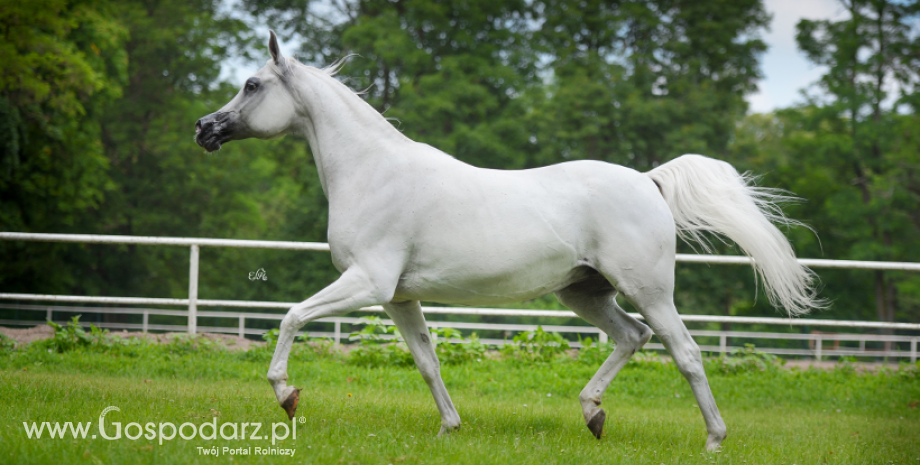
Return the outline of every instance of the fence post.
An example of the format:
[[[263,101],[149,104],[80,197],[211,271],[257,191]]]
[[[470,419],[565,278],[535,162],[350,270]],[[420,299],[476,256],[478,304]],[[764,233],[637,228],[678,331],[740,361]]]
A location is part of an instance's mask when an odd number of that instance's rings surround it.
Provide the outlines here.
[[[53,313],[51,308],[49,306],[46,311],[46,321],[52,321]]]
[[[608,335],[603,330],[599,330],[598,333],[598,340],[600,344],[604,344],[608,343]]]
[[[815,337],[815,343],[816,351],[815,355],[817,361],[821,361],[822,357],[822,350],[823,342],[821,337],[820,334],[816,334]]]
[[[241,315],[240,314],[239,319],[238,334],[241,338],[245,337],[245,316]]]
[[[145,335],[148,331],[149,313],[149,312],[144,310],[143,314],[142,327],[142,331]]]
[[[196,334],[197,324],[197,307],[198,285],[199,253],[199,245],[191,245],[189,284],[189,296],[188,319],[188,334],[192,335]]]
[[[726,356],[727,350],[727,336],[724,334],[720,334],[720,352],[722,357]]]
[[[340,344],[341,332],[341,322],[339,319],[335,319],[334,324],[334,342],[335,346]]]
[[[920,338],[912,338],[910,342],[910,355],[911,363],[915,363],[917,360],[917,349],[918,339],[920,339]]]

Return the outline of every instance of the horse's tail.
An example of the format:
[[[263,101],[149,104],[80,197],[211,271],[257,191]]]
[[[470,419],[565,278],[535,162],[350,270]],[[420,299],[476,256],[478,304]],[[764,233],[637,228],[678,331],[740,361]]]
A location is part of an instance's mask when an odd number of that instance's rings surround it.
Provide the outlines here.
[[[783,306],[791,316],[807,313],[809,309],[826,307],[826,302],[816,298],[816,276],[810,269],[798,263],[790,243],[774,224],[793,225],[802,224],[784,216],[779,204],[796,199],[785,195],[781,190],[753,186],[754,177],[740,174],[728,163],[698,155],[683,155],[646,173],[658,186],[673,215],[679,236],[685,240],[699,243],[704,250],[711,251],[710,245],[702,232],[707,231],[726,236],[739,245],[752,260],[756,275],[763,278],[770,303],[776,307]]]

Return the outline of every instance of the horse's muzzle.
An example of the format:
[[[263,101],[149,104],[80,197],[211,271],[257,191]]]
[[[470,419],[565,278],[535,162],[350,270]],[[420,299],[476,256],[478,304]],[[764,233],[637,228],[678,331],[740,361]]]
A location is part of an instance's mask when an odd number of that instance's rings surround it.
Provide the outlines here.
[[[237,113],[233,112],[216,112],[203,117],[197,121],[195,126],[196,132],[195,140],[198,145],[204,148],[209,152],[213,152],[220,149],[222,144],[232,139],[233,126],[235,125]]]

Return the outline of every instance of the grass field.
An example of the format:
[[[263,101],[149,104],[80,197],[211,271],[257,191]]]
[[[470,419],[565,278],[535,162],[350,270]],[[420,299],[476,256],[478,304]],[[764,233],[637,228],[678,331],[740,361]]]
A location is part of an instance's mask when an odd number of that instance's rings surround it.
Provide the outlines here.
[[[261,423],[266,433],[271,423],[287,420],[264,379],[269,354],[266,349],[242,353],[167,346],[115,351],[86,349],[60,353],[40,348],[0,352],[0,464],[216,463],[475,464],[485,463],[772,464],[920,464],[920,380],[915,366],[863,375],[847,367],[831,371],[770,369],[727,374],[711,370],[710,382],[730,433],[719,453],[704,452],[705,426],[686,382],[671,364],[651,362],[629,364],[612,384],[603,401],[608,413],[606,436],[597,441],[584,426],[576,396],[595,370],[594,364],[562,359],[549,363],[490,360],[441,367],[444,378],[464,423],[460,431],[447,438],[435,438],[440,418],[420,375],[410,367],[355,367],[339,355],[321,356],[303,351],[290,362],[291,383],[302,388],[297,439],[280,440],[274,447],[295,450],[294,456],[203,456],[197,447],[271,447],[271,440],[181,440],[114,439],[28,438],[22,422],[93,422],[89,434],[98,434],[98,415],[110,405],[121,409],[106,416],[108,434],[115,432],[111,422],[197,424],[208,422]]]

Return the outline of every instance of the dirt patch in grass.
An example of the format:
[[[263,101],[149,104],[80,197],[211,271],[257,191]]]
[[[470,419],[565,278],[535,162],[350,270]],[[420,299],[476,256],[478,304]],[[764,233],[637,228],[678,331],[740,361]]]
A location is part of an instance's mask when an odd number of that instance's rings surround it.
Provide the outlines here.
[[[47,325],[41,325],[29,328],[14,328],[0,327],[0,333],[15,341],[19,344],[27,344],[34,341],[52,338],[54,335],[54,329]]]
[[[14,328],[0,327],[0,333],[21,344],[25,344],[54,337],[54,329],[47,325],[40,325],[29,328]],[[264,342],[255,341],[232,334],[199,333],[198,338],[219,344],[232,351],[239,350],[248,350],[253,347],[264,346]],[[144,339],[152,343],[166,344],[178,337],[187,337],[187,333],[147,333],[123,330],[108,333],[112,336],[124,339]]]

